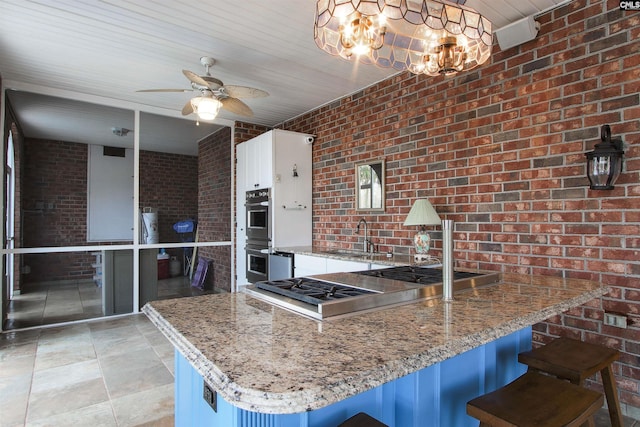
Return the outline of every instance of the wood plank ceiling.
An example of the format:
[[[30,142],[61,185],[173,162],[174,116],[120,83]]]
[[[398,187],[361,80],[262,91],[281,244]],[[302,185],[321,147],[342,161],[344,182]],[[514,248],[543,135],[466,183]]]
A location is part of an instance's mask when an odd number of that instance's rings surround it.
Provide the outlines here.
[[[48,132],[57,132],[52,137],[73,141],[81,136],[70,134],[75,127],[80,133],[101,126],[110,133],[113,126],[133,127],[132,109],[179,118],[181,108],[194,93],[138,93],[138,89],[190,87],[181,70],[186,69],[205,74],[198,58],[211,55],[217,61],[210,73],[227,84],[256,87],[270,92],[270,97],[245,100],[256,115],[249,122],[272,126],[395,74],[396,70],[378,68],[336,58],[318,49],[313,39],[314,0],[187,1],[123,0],[0,0],[0,71],[5,89],[16,89],[11,101],[27,133],[40,137]],[[567,2],[563,0],[467,0],[465,4],[476,9],[491,20],[496,29],[522,18]],[[245,119],[223,110],[220,119],[239,120]],[[172,122],[173,129],[181,122],[193,129],[194,119]],[[124,108],[129,120],[110,116]],[[162,119],[152,123],[162,139]],[[47,100],[43,95],[82,101],[65,103],[56,98]],[[199,134],[209,132],[213,128],[204,126]],[[78,125],[78,114],[87,124]],[[63,111],[54,114],[57,103]],[[96,105],[93,112],[93,104],[106,104],[112,108]],[[148,117],[150,127],[154,116]]]

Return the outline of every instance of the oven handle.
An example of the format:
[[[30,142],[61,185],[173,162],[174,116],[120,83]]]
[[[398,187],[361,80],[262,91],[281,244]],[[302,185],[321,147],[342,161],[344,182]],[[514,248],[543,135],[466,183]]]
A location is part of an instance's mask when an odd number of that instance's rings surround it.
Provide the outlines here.
[[[254,249],[245,247],[245,250],[249,252],[251,252],[263,254],[269,254],[270,252],[271,251],[267,248],[263,249]]]
[[[248,207],[259,206],[269,206],[269,201],[264,201],[262,202],[257,202],[259,203],[251,202],[253,203],[248,202],[244,205]]]

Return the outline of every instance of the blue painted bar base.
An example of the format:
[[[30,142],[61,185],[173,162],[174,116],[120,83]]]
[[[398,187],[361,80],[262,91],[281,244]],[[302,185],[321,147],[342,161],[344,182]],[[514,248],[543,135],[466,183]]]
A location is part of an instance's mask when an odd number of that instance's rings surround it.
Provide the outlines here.
[[[240,409],[217,397],[217,413],[203,399],[203,379],[179,352],[175,352],[175,425],[187,427],[194,426],[255,427],[320,427],[335,426],[359,412],[364,412],[392,427],[478,427],[478,421],[466,415],[466,401],[505,385],[524,373],[527,368],[517,362],[517,353],[531,349],[531,327],[519,331],[424,369],[318,410],[293,414],[261,414]]]

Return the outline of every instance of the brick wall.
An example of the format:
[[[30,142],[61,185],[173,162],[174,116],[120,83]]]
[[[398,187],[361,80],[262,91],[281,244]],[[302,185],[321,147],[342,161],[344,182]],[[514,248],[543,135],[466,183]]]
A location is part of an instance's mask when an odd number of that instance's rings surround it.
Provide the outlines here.
[[[24,159],[24,177],[21,196],[23,207],[23,247],[40,247],[83,246],[89,244],[86,239],[87,227],[87,163],[88,153],[86,144],[26,138],[25,142]],[[159,210],[158,218],[161,242],[178,242],[178,236],[171,227],[179,220],[197,216],[198,160],[195,156],[174,155],[158,152],[140,151],[140,205],[153,207]],[[94,273],[92,264],[96,260],[90,253],[77,252],[60,254],[34,254],[24,255],[24,262],[32,271],[23,277],[26,283],[78,279],[91,279]],[[111,242],[91,242],[91,244],[108,244]],[[173,250],[172,254],[178,255],[179,251]]]
[[[554,336],[567,335],[621,349],[622,358],[615,368],[624,411],[640,419],[640,140],[640,13],[619,11],[619,2],[577,0],[539,18],[542,25],[537,39],[501,53],[497,43],[490,63],[452,78],[420,76],[402,73],[283,124],[284,129],[314,134],[313,236],[316,246],[337,245],[350,248],[359,240],[354,230],[359,217],[369,221],[372,238],[385,250],[409,254],[415,228],[401,225],[415,198],[428,198],[443,218],[455,220],[455,257],[457,266],[532,274],[594,279],[612,287],[608,295],[535,326],[534,341],[545,342]],[[625,143],[625,169],[613,191],[589,190],[584,153],[593,150],[602,124],[610,124],[614,136],[621,136]],[[354,163],[380,158],[386,159],[386,211],[381,214],[358,213],[354,207]],[[603,310],[626,313],[630,321],[627,330],[603,326]],[[441,241],[436,241],[435,255],[441,255]]]
[[[24,142],[24,172],[21,190],[23,234],[22,239],[23,247],[53,247],[86,245],[87,221],[87,166],[88,146],[84,144],[26,138]],[[91,278],[93,274],[92,257],[87,253],[53,253],[49,254],[24,254],[24,264],[30,267],[30,274],[23,276],[25,284],[46,281]]]
[[[226,127],[199,142],[198,173],[198,233],[200,241],[231,241],[231,193],[232,189],[231,174],[231,129]],[[213,261],[213,268],[209,270],[206,286],[222,289],[231,290],[231,246],[223,247],[203,247],[198,249],[198,256],[206,258]]]
[[[146,151],[140,151],[140,207],[150,207],[158,209],[159,242],[179,242],[180,238],[173,228],[173,224],[179,221],[187,219],[197,219],[198,207],[198,156],[192,156]]]

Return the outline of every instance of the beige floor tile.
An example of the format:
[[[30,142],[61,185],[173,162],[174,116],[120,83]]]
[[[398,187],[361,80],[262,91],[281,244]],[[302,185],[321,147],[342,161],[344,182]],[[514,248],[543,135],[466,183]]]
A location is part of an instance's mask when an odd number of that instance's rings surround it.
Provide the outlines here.
[[[30,389],[32,372],[28,372],[16,376],[0,378],[0,426],[2,427],[22,425],[26,415]]]
[[[90,339],[90,331],[87,324],[81,323],[69,325],[47,328],[42,329],[41,337],[38,344],[50,342],[58,342],[62,340],[68,341],[71,340],[83,340]]]
[[[160,344],[152,346],[154,350],[160,359],[164,362],[173,363],[175,350],[172,344],[168,343]]]
[[[145,315],[145,317],[143,318],[137,318],[135,322],[136,327],[138,328],[143,335],[160,333],[155,325],[148,320]]]
[[[157,329],[156,330],[152,332],[148,332],[144,334],[144,338],[148,341],[150,345],[155,346],[155,345],[169,343],[168,339]]]
[[[165,366],[171,375],[175,378],[175,365],[173,361],[165,360],[163,362]]]
[[[0,336],[0,351],[5,348],[11,347],[12,346],[30,343],[37,344],[41,334],[41,329],[32,329],[34,330],[16,331],[11,331],[3,332]]]
[[[35,370],[38,371],[55,367],[96,359],[96,353],[93,345],[89,340],[89,343],[74,341],[60,341],[44,343],[38,346],[35,364]]]
[[[105,382],[110,395],[113,398],[119,397],[139,391],[150,389],[163,385],[172,384],[174,380],[173,376],[152,349],[153,348],[149,347],[146,349],[120,355],[108,357],[100,360],[101,365]]]
[[[68,426],[117,427],[115,416],[111,405],[108,401],[94,405],[84,407],[74,410],[42,419],[29,421],[25,427],[47,427]]]
[[[91,360],[96,358],[95,352],[88,327],[83,324],[77,324],[59,328],[45,329],[38,344],[36,356],[35,370],[38,371],[55,367]]]
[[[174,401],[173,384],[168,384],[163,386],[157,387],[137,393],[131,394],[111,400],[119,426],[124,427],[146,425],[173,425],[171,424],[165,424],[173,417],[174,409]],[[140,404],[144,401],[144,405]]]
[[[175,424],[174,416],[170,415],[165,417],[161,419],[157,419],[149,422],[146,422],[142,424],[139,424],[135,427],[173,427]]]
[[[34,367],[36,351],[37,346],[36,342],[30,342],[30,343],[11,345],[0,347],[0,379],[27,373],[31,373]]]
[[[109,397],[105,388],[104,381],[100,378],[98,379],[88,380],[77,382],[60,387],[51,388],[44,391],[33,391],[30,396],[27,414],[27,421],[30,422],[62,414],[90,406],[109,401]]]
[[[102,380],[102,374],[97,359],[86,361],[45,369],[34,373],[33,378],[32,393],[41,393],[43,394],[56,392],[57,390],[75,386],[75,385],[98,379]]]
[[[137,329],[128,327],[129,328],[119,328],[114,331],[112,330],[105,333],[94,334],[93,341],[96,353],[101,358],[106,358],[112,356],[124,354],[128,354],[139,351],[150,351],[151,347]]]
[[[91,331],[94,336],[97,331],[103,331],[136,325],[134,319],[140,316],[145,316],[142,314],[136,314],[134,315],[126,316],[114,318],[107,318],[93,321],[87,324]]]

